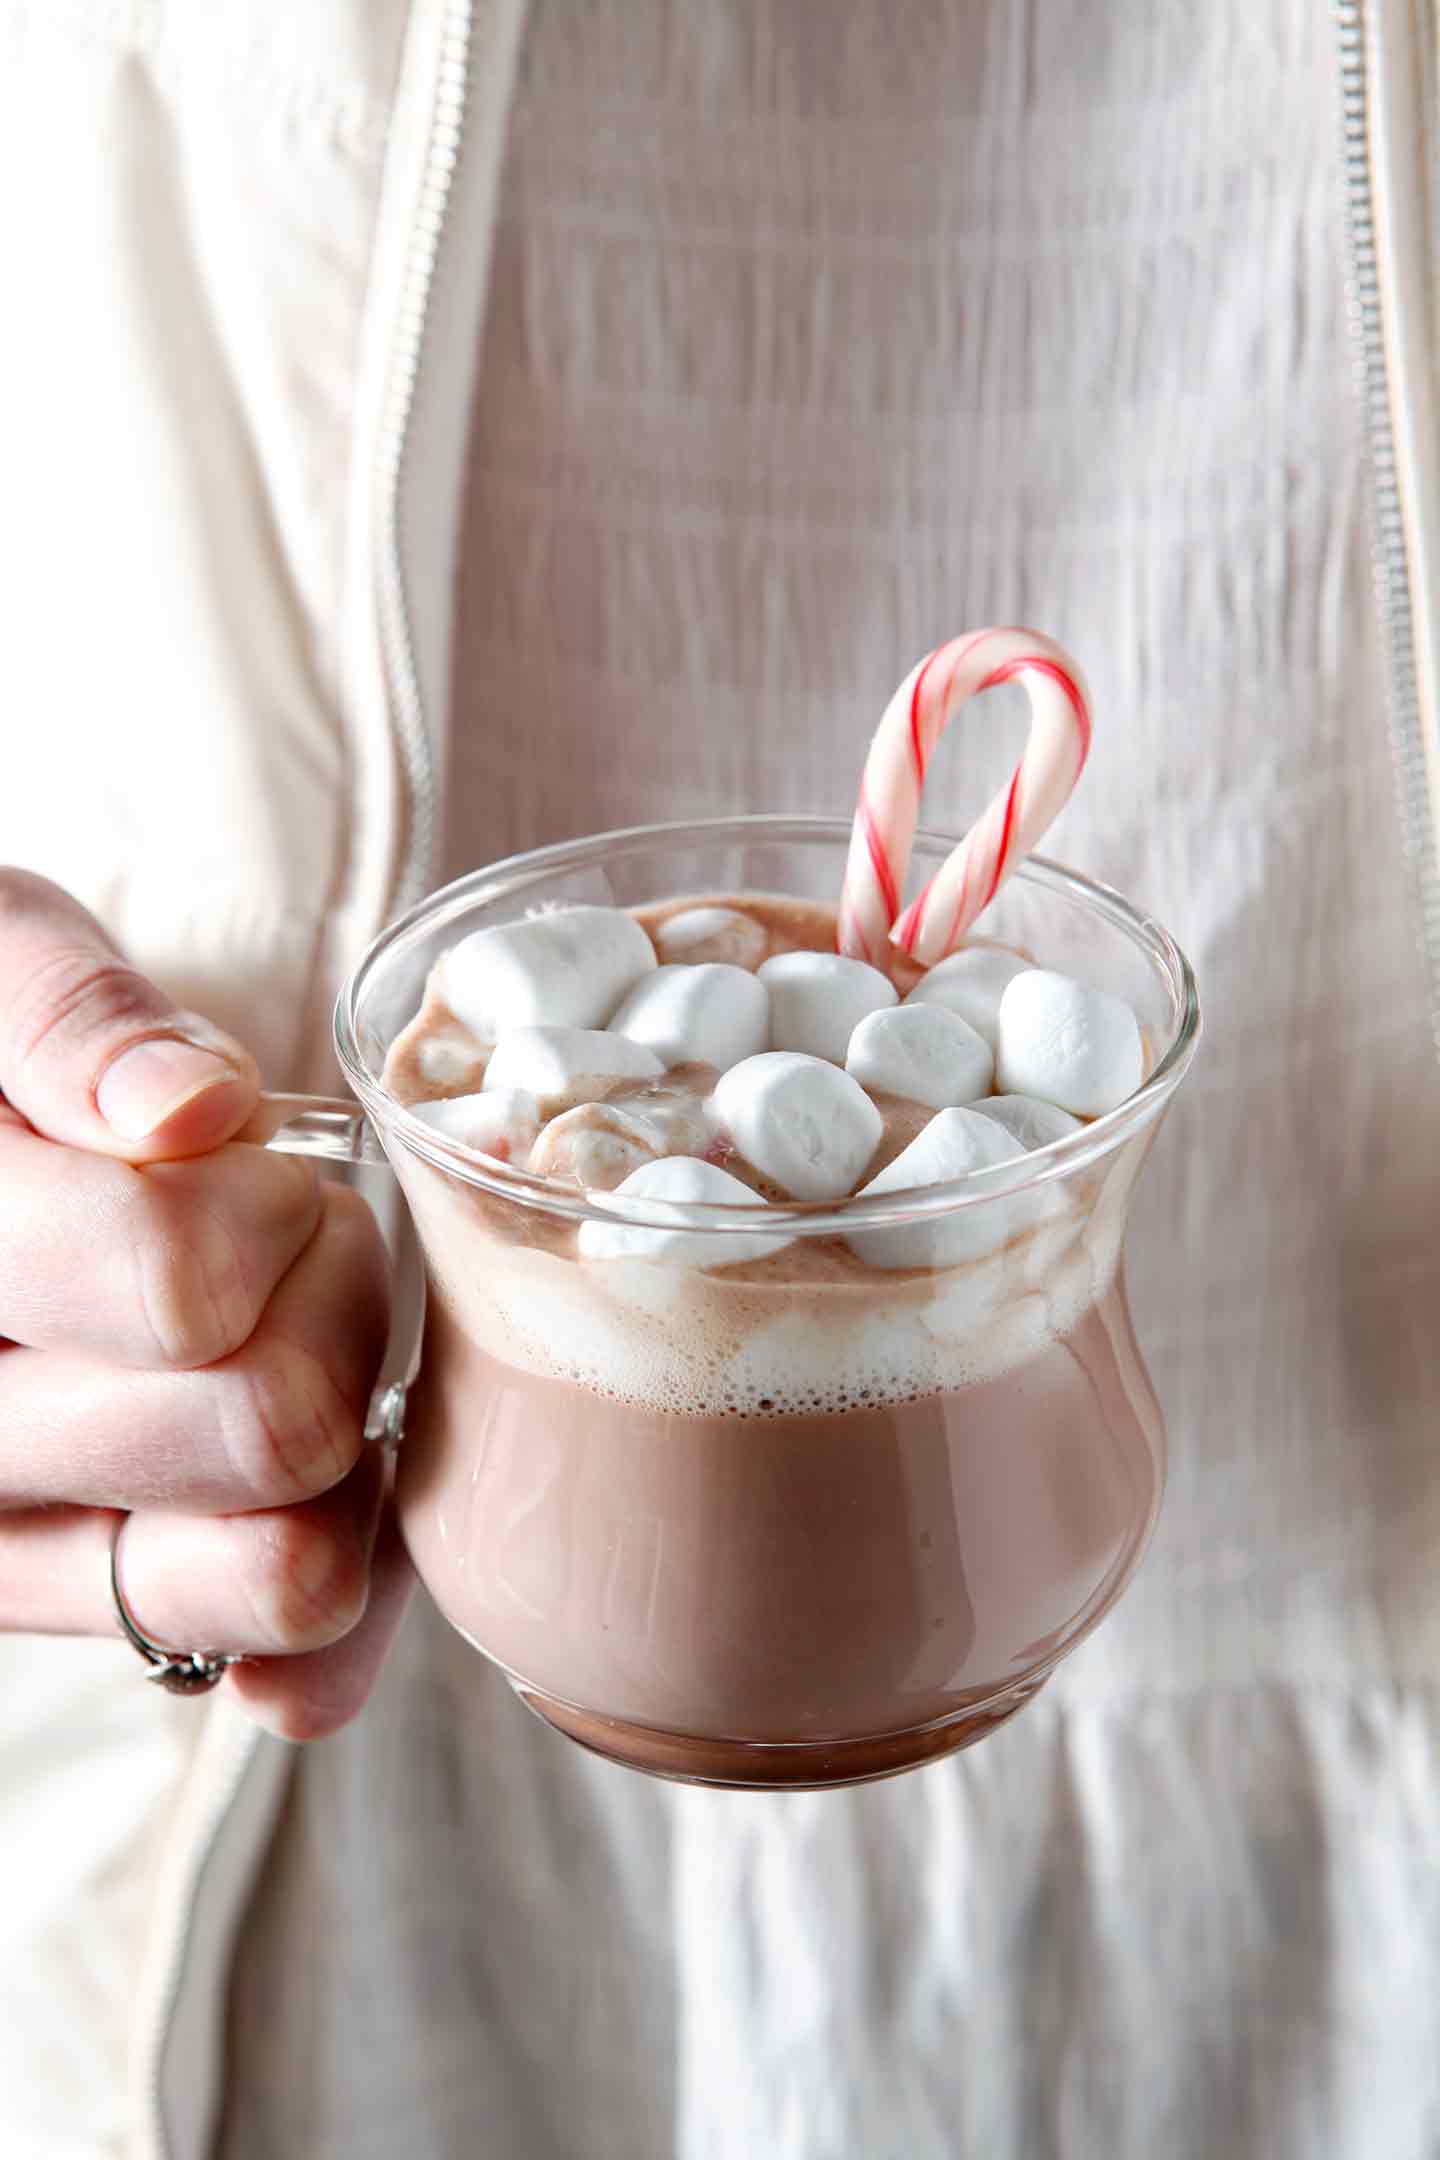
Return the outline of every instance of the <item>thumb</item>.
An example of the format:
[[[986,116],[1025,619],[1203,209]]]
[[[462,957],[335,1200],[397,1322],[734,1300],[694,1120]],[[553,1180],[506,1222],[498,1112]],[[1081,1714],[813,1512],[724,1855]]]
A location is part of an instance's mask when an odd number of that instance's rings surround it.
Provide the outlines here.
[[[201,1154],[233,1136],[249,1117],[259,1092],[259,1074],[247,1050],[201,1017],[182,1010],[129,965],[95,919],[57,885],[24,871],[0,867],[0,1096],[39,1132],[59,1142],[139,1163]]]

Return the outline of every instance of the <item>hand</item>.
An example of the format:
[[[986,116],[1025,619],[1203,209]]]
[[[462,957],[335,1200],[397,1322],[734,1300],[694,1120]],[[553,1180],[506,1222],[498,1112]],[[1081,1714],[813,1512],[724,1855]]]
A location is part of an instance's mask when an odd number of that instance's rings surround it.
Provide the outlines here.
[[[308,1164],[232,1140],[256,1106],[259,1074],[245,1049],[197,1016],[180,1010],[126,964],[94,919],[56,886],[20,871],[0,869],[0,1628],[49,1633],[117,1633],[107,1576],[115,1510],[132,1511],[120,1547],[122,1590],[141,1629],[165,1646],[245,1652],[221,1684],[261,1723],[289,1738],[312,1738],[342,1726],[363,1704],[405,1603],[410,1577],[384,1494],[380,1452],[363,1444],[363,1418],[386,1339],[389,1271],[373,1215],[356,1193],[319,1182]]]

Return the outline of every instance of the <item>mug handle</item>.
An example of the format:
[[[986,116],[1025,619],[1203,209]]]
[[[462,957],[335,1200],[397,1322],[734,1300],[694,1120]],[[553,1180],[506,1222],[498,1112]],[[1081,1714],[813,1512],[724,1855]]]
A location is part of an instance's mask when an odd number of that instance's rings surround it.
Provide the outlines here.
[[[398,1185],[384,1148],[366,1114],[352,1099],[265,1093],[237,1140],[333,1164],[383,1169],[398,1196]],[[365,1428],[366,1437],[392,1450],[403,1437],[406,1397],[420,1365],[426,1310],[426,1288],[423,1258],[411,1216],[402,1198],[392,1217],[393,1234],[387,1237],[395,1267],[390,1330],[379,1379],[371,1397]]]

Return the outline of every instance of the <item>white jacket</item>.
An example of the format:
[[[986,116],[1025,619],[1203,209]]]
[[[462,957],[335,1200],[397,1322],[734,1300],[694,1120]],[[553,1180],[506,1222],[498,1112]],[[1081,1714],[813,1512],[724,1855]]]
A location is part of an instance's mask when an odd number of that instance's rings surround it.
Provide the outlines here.
[[[861,357],[779,504],[726,437],[725,327],[749,305],[717,244],[688,304],[709,321],[715,373],[647,312],[624,190],[651,157],[699,175],[675,222],[724,234],[726,163],[755,175],[764,279],[809,244],[825,263],[826,336],[769,301],[765,395],[784,418],[787,371],[867,347],[870,263],[898,294],[932,187],[900,147],[912,81],[816,187],[803,85],[887,80],[885,49],[837,57],[759,0],[707,12],[692,80],[665,41],[666,7],[532,9],[530,80],[511,109],[525,26],[520,0],[198,10],[69,4],[0,7],[0,138],[11,329],[0,350],[11,708],[0,793],[0,850],[78,891],[159,979],[251,1040],[274,1084],[329,1085],[326,1017],[337,977],[381,922],[443,870],[441,808],[469,856],[671,808],[846,805],[834,744],[861,739],[835,595],[860,594],[867,715],[927,637],[1020,603],[1083,650],[1102,691],[1096,774],[1059,851],[1154,900],[1218,991],[1206,1061],[1156,1153],[1140,1303],[1178,1454],[1164,1530],[1130,1603],[1003,1741],[875,1794],[755,1803],[663,1792],[555,1750],[421,1611],[362,1725],[302,1764],[228,1711],[157,1699],[112,1645],[0,1644],[0,2151],[198,2157],[219,2123],[223,2005],[235,1955],[227,2152],[608,2154],[1272,2153],[1415,2160],[1440,2144],[1440,2086],[1424,2034],[1440,1960],[1436,1891],[1436,1507],[1420,1444],[1435,1415],[1437,1105],[1406,908],[1428,912],[1431,1012],[1440,1000],[1432,208],[1434,17],[1395,0],[1343,8],[1323,73],[1346,114],[1356,307],[1377,475],[1383,615],[1359,622],[1348,507],[1289,506],[1177,496],[1175,517],[1317,546],[1272,582],[1314,615],[1321,721],[1246,713],[1243,683],[1166,674],[1193,610],[1229,627],[1191,642],[1283,686],[1261,607],[1197,546],[1188,586],[1118,601],[1084,553],[1159,554],[1160,518],[1123,530],[1072,445],[1131,454],[1105,374],[1148,365],[1121,304],[1081,299],[1118,351],[1071,352],[1085,413],[966,370],[968,328],[873,339],[880,354],[944,349],[950,387],[887,381]],[[992,142],[945,150],[992,224],[1067,215],[1089,159],[1099,227],[1115,129],[1086,114],[1108,55],[1055,48],[1036,67],[1072,70],[1076,117],[1030,145],[1034,193],[985,198]],[[886,518],[955,515],[948,438],[915,451],[900,422],[929,397],[967,413],[964,474],[1021,577],[968,555],[959,589]],[[1248,0],[1213,12],[1229,51],[1172,102],[1227,86],[1258,141],[1288,39],[1297,105],[1320,78],[1297,0],[1265,43]],[[559,576],[556,499],[592,485],[601,460],[617,542],[599,595]],[[1224,1027],[1268,934],[1301,984],[1295,1043]],[[1303,1087],[1344,1106],[1358,1137],[1302,1190],[1286,1120]],[[1286,904],[1321,834],[1338,857],[1314,977]],[[457,631],[470,706],[450,741],[452,572],[475,362],[481,365]],[[727,33],[754,14],[751,95],[792,101],[794,132],[746,130]],[[1221,345],[1169,412],[1201,430],[1253,363]],[[526,228],[566,204],[574,280],[524,283]],[[1384,723],[1365,701],[1386,662],[1403,822],[1374,809]],[[1007,532],[1021,476],[1097,526],[1075,547],[1039,513]],[[1136,67],[1134,159],[1162,159],[1173,116]],[[1261,295],[1288,307],[1293,233],[1236,232],[1236,257],[1277,250]],[[1012,34],[993,31],[986,98],[1022,111]],[[525,645],[552,582],[577,597],[554,650]],[[646,527],[644,438],[669,444],[662,509]],[[705,696],[727,721],[692,760],[683,715]],[[626,373],[587,343],[612,288],[633,313],[607,330]],[[977,10],[956,10],[926,67],[974,39]],[[1363,1027],[1388,1085],[1350,1074]],[[1333,1361],[1319,1338],[1350,1314],[1358,1339]],[[1186,248],[1209,205],[1167,206]],[[1332,291],[1318,251],[1296,289]],[[998,301],[989,337],[1024,344]],[[506,152],[517,211],[496,216]],[[564,434],[578,381],[586,441]]]

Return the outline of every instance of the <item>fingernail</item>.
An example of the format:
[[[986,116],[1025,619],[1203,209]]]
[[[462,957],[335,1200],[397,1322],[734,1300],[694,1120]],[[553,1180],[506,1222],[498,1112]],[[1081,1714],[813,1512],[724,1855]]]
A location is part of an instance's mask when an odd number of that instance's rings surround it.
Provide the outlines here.
[[[216,1085],[240,1078],[234,1067],[217,1055],[182,1039],[156,1038],[142,1042],[121,1053],[105,1070],[96,1086],[95,1099],[101,1115],[119,1137],[132,1141],[147,1138],[184,1105]]]

